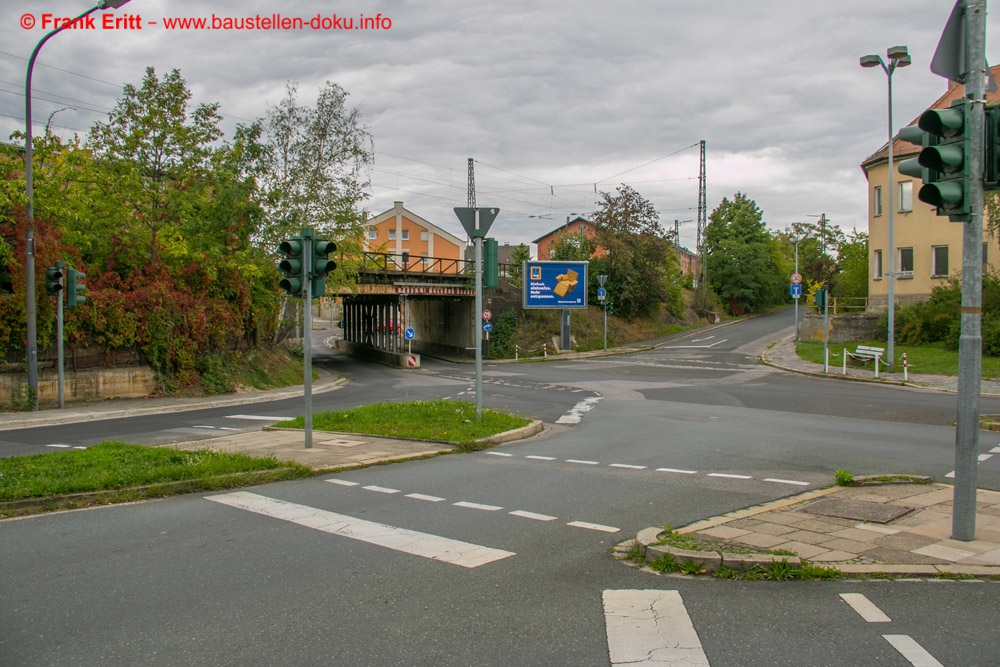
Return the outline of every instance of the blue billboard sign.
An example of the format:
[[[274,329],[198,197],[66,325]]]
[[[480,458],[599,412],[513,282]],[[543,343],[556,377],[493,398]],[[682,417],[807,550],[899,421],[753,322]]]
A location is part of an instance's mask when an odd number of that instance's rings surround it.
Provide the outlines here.
[[[588,261],[525,261],[523,267],[523,308],[556,308],[560,309],[587,308],[588,277]]]

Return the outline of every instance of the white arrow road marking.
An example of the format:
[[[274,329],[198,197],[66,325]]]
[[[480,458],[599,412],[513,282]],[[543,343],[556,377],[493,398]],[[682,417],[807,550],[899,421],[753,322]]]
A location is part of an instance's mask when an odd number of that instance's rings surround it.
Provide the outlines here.
[[[234,492],[205,498],[210,501],[286,521],[302,526],[398,551],[468,568],[473,568],[515,555],[515,553],[373,522],[246,492]]]
[[[611,665],[671,667],[711,667],[678,590],[604,590],[603,597],[607,636]]]

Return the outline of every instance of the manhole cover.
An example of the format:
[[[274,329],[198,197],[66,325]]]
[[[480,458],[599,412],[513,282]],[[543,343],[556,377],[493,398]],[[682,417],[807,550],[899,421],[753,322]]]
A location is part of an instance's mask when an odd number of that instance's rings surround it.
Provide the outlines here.
[[[827,499],[816,502],[799,509],[798,511],[825,516],[884,524],[912,512],[912,508],[865,501]]]
[[[340,447],[353,447],[364,444],[368,441],[362,440],[353,440],[341,438],[335,438],[333,439],[327,439],[321,441],[317,444]]]

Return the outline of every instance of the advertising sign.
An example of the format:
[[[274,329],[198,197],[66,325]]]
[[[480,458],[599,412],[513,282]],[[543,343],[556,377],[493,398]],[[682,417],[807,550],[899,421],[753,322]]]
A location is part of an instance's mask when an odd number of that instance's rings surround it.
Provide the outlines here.
[[[525,261],[523,267],[523,308],[556,308],[560,309],[587,308],[588,277],[588,261]]]

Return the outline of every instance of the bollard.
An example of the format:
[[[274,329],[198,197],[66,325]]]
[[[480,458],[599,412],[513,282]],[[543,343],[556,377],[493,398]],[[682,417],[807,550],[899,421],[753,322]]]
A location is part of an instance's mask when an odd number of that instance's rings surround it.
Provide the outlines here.
[[[904,376],[904,381],[908,381],[908,367],[906,354],[905,351],[902,355],[903,372]]]
[[[519,346],[517,345],[515,345],[515,361],[517,361],[519,357]]]
[[[842,374],[846,376],[847,364],[848,353],[845,347],[843,350],[842,369]]]
[[[543,343],[543,357],[547,359],[547,344]]]

